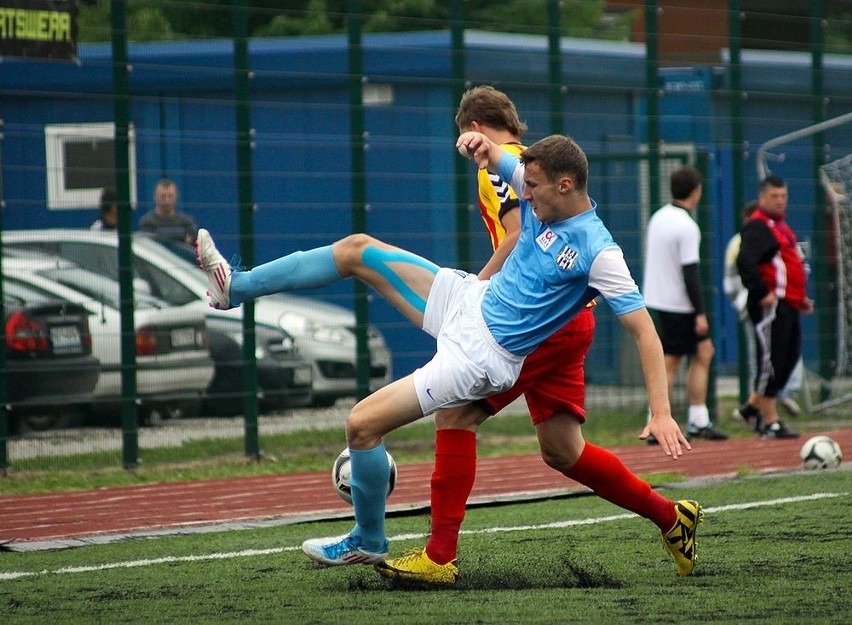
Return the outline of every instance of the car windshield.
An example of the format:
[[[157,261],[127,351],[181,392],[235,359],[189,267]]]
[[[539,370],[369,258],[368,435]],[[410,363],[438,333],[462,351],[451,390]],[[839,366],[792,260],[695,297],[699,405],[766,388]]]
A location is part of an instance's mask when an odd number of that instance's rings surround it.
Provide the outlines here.
[[[5,249],[16,247],[58,256],[72,261],[83,268],[116,281],[119,274],[118,259],[113,242],[108,240],[92,241],[54,239],[46,240],[32,240],[4,243]],[[147,282],[144,291],[173,305],[181,306],[200,299],[194,292],[169,274],[168,263],[179,263],[183,265],[185,256],[178,258],[169,253],[168,249],[163,249],[159,260],[166,263],[166,267],[162,268],[143,258],[135,251],[133,260],[134,280]],[[135,282],[135,288],[138,294],[141,282]],[[202,280],[205,275],[196,266]]]
[[[84,294],[93,300],[116,309],[120,308],[120,290],[118,282],[81,268],[69,267],[44,269],[36,273],[60,284]],[[134,304],[136,308],[162,308],[166,306],[165,302],[149,294],[141,292],[137,289],[134,294]]]

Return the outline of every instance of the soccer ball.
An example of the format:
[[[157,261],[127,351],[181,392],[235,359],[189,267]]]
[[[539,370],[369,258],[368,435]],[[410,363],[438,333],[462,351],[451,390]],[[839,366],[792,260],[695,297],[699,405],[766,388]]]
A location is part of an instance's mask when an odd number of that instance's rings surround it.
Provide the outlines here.
[[[351,470],[349,450],[347,447],[339,455],[334,462],[332,470],[332,482],[336,492],[342,499],[348,503],[352,504],[352,495],[350,482],[351,478]],[[390,471],[387,492],[387,496],[390,496],[395,487],[397,479],[397,467],[393,458],[389,452],[386,452]]]
[[[840,465],[842,457],[842,453],[838,444],[832,439],[826,436],[821,435],[812,437],[805,442],[800,451],[800,455],[803,464],[803,468],[811,470],[835,468]]]

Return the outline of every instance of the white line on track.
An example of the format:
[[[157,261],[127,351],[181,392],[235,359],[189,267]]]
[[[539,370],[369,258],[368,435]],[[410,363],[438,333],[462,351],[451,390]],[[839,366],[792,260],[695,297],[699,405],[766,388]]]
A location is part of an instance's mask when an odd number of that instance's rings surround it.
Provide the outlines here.
[[[162,564],[194,562],[269,555],[302,550],[299,546],[262,549],[251,549],[239,551],[185,556],[169,556],[158,558],[109,563],[97,565],[65,567],[52,570],[0,572],[0,581],[9,581],[24,578],[51,575],[94,572],[107,570],[144,567]],[[603,523],[631,518],[637,516],[632,513],[555,522],[535,525],[484,528],[477,530],[464,530],[463,534],[477,534],[525,531],[560,528]],[[849,493],[815,493],[815,494],[725,505],[705,508],[705,512],[712,513],[732,511],[849,496]],[[424,538],[428,535],[424,533],[411,533],[392,536],[390,540],[407,540]]]

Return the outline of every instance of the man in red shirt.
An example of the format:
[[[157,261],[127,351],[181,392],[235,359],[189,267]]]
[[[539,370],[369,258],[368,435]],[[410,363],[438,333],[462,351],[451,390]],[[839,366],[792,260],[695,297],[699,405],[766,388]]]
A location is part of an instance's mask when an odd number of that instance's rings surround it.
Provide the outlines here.
[[[760,183],[759,207],[748,217],[741,231],[741,246],[737,261],[737,267],[743,283],[748,292],[747,311],[755,329],[757,368],[753,391],[746,404],[738,410],[738,414],[755,428],[762,437],[771,439],[794,438],[799,436],[778,419],[776,394],[785,386],[800,356],[801,350],[800,314],[810,314],[813,310],[813,301],[806,296],[806,283],[807,277],[802,254],[795,235],[785,220],[788,198],[787,183],[782,179],[771,175]]]

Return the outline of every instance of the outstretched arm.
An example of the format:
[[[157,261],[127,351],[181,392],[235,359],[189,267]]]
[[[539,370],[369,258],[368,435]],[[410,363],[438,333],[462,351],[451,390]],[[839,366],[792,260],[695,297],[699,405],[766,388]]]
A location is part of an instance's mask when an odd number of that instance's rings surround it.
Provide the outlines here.
[[[688,451],[691,447],[682,431],[672,416],[669,402],[667,377],[662,347],[652,319],[645,308],[619,316],[619,320],[636,341],[648,395],[651,414],[651,418],[639,438],[644,439],[651,435],[657,439],[665,453],[675,459],[682,455],[684,446]]]
[[[501,269],[506,259],[514,248],[520,234],[520,209],[514,209],[507,213],[501,221],[506,231],[505,236],[489,260],[478,275],[480,279],[487,279],[491,277]]]

